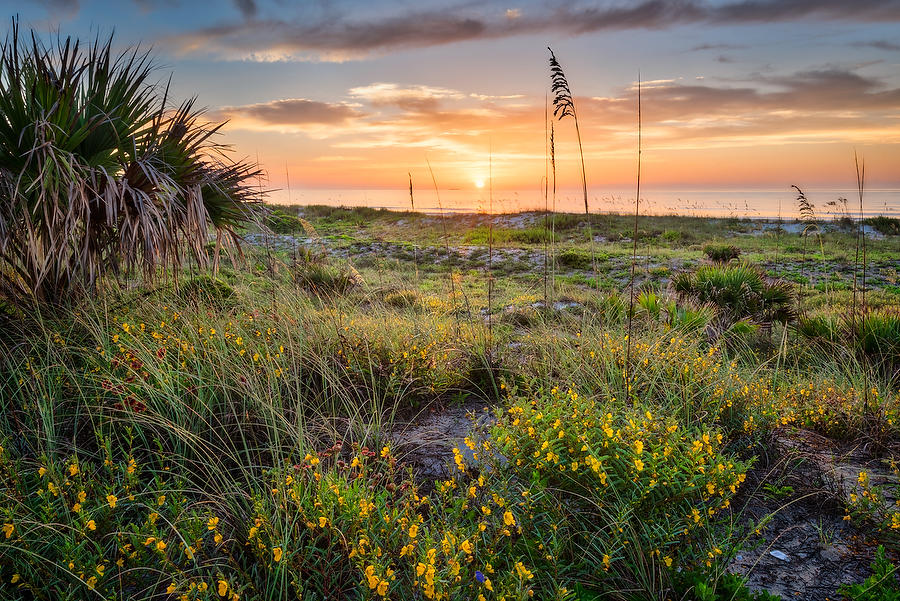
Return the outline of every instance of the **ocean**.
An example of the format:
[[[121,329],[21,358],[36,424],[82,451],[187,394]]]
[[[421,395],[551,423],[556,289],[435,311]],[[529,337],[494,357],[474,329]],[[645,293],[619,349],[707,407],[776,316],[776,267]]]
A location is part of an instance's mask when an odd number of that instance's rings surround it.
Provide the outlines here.
[[[675,189],[671,188],[641,189],[641,214],[675,214],[679,215],[768,219],[776,218],[793,219],[799,217],[796,191],[789,187],[760,189],[732,188]],[[414,189],[413,200],[415,211],[427,213],[505,213],[553,208],[552,198],[546,205],[541,190],[523,191],[494,190],[492,199],[488,189],[441,189],[438,197],[433,188]],[[268,202],[275,204],[320,204],[338,206],[379,208],[402,211],[411,210],[409,189],[295,189],[270,192]],[[810,188],[803,190],[819,217],[825,219],[859,215],[859,198],[856,189],[824,188]],[[593,213],[631,213],[634,209],[635,189],[598,190],[589,188],[589,211]],[[900,188],[873,188],[864,191],[863,212],[865,216],[883,215],[900,218]],[[555,210],[559,212],[579,213],[585,211],[581,189],[566,189],[557,192]]]

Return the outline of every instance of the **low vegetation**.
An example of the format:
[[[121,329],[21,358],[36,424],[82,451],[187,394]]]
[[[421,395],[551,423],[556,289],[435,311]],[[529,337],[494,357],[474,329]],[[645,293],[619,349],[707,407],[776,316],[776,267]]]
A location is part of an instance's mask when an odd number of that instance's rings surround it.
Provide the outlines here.
[[[742,518],[746,480],[774,432],[813,431],[837,441],[872,439],[892,458],[900,435],[900,403],[894,378],[871,357],[895,357],[897,337],[890,312],[874,311],[857,321],[859,351],[819,353],[822,343],[840,347],[846,339],[828,329],[842,318],[821,308],[797,322],[790,286],[770,281],[752,264],[701,265],[676,276],[671,289],[644,290],[637,299],[629,381],[624,381],[626,302],[616,294],[598,298],[595,288],[557,282],[553,309],[528,289],[543,277],[540,269],[499,282],[497,305],[532,317],[487,323],[478,317],[487,303],[481,274],[437,269],[416,272],[415,257],[354,268],[352,257],[335,259],[327,232],[302,251],[248,247],[242,268],[222,268],[218,277],[188,277],[145,293],[107,280],[101,292],[63,314],[7,319],[3,331],[0,477],[4,483],[0,576],[5,598],[99,597],[245,599],[291,598],[574,599],[599,598],[766,599],[727,571],[733,557],[750,547],[761,527]],[[448,453],[445,476],[423,478],[405,466],[416,465],[416,452],[394,436],[397,419],[473,400],[487,407],[488,423],[479,418]],[[841,505],[851,523],[890,546],[900,530],[900,514],[891,504],[897,481],[877,481],[860,472],[857,491]],[[710,327],[722,320],[768,327],[769,349],[721,343]],[[316,233],[328,230],[325,218],[308,224]]]
[[[778,598],[753,579],[763,559],[789,557],[774,545],[790,537],[791,526],[770,537],[772,519],[800,507],[817,515],[819,538],[767,580],[792,582],[812,556],[829,565],[862,565],[875,551],[872,571],[827,592],[857,600],[897,598],[896,554],[900,533],[900,326],[896,256],[900,249],[890,220],[872,222],[884,237],[871,240],[859,266],[857,232],[815,221],[819,257],[806,256],[810,219],[795,235],[747,221],[667,217],[633,218],[590,213],[584,178],[585,215],[440,216],[328,207],[285,207],[253,220],[252,166],[224,160],[189,102],[173,113],[145,82],[148,67],[138,54],[111,61],[110,46],[22,45],[14,33],[2,50],[0,162],[0,361],[0,596],[4,599],[320,599],[771,601]],[[568,83],[553,56],[556,116],[577,119]],[[438,430],[438,465],[422,467],[429,438],[420,429]],[[226,234],[247,242],[228,264],[218,260]],[[791,598],[821,599],[811,586]],[[463,427],[452,419],[463,408],[470,412]],[[20,164],[30,148],[42,158]]]

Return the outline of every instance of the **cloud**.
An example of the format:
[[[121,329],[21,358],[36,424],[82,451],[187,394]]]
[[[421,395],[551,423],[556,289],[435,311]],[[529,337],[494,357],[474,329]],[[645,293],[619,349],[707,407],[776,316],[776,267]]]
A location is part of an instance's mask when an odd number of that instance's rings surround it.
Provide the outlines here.
[[[690,49],[691,52],[705,51],[710,50],[734,50],[746,48],[746,45],[741,45],[722,43],[712,44],[706,43],[695,46]]]
[[[441,100],[451,99],[455,100],[464,99],[466,95],[461,92],[445,88],[426,86],[422,85],[403,87],[393,83],[377,83],[366,86],[356,87],[349,90],[349,95],[356,98],[365,100],[375,106],[391,106],[412,111],[431,111],[436,110]]]
[[[247,20],[255,17],[258,11],[258,8],[255,0],[234,0],[234,3],[238,9]]]
[[[45,7],[48,13],[52,17],[57,18],[61,17],[68,18],[75,16],[78,12],[80,8],[80,4],[79,0],[37,0],[37,3]]]
[[[660,121],[689,119],[705,115],[716,118],[724,115],[736,118],[772,112],[817,113],[879,111],[890,112],[900,110],[900,88],[889,88],[880,80],[863,76],[851,71],[835,69],[802,71],[783,76],[757,76],[745,86],[735,87],[704,85],[700,83],[685,84],[675,81],[657,83],[642,88],[642,99],[648,119]],[[631,86],[617,97],[589,99],[595,108],[605,112],[626,114],[634,109],[636,98],[635,88]]]
[[[851,44],[856,47],[868,47],[886,51],[900,51],[900,44],[883,40],[874,40],[876,41],[858,42]]]
[[[335,104],[315,101],[302,98],[292,98],[239,106],[228,106],[220,108],[211,115],[215,119],[229,119],[236,127],[301,129],[305,126],[314,125],[332,125],[341,124],[364,115],[357,108],[346,104]]]
[[[637,29],[664,29],[687,24],[754,24],[815,19],[824,21],[859,22],[894,22],[900,20],[900,2],[893,0],[733,0],[724,4],[696,0],[642,0],[637,3],[582,7],[570,4],[526,12],[516,9],[498,10],[473,4],[451,9],[407,11],[391,15],[386,7],[386,16],[364,19],[350,15],[329,13],[326,18],[315,19],[306,14],[293,19],[254,20],[220,24],[172,37],[171,42],[182,52],[206,52],[230,58],[313,60],[346,60],[399,49],[435,46],[465,41],[541,33],[579,35],[602,31]],[[713,49],[716,45],[708,45],[696,49]]]

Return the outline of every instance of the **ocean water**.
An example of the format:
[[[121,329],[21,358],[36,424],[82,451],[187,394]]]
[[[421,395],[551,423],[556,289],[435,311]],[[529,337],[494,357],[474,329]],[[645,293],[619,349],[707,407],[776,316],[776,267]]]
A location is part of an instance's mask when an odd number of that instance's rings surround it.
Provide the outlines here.
[[[793,219],[799,217],[796,191],[788,187],[759,189],[736,188],[672,189],[642,189],[640,208],[642,214],[673,214],[693,216],[756,218],[763,219],[776,218]],[[491,194],[487,189],[441,189],[438,196],[433,189],[414,190],[412,207],[417,211],[428,213],[487,213],[502,213],[553,208],[553,198],[546,203],[540,190],[522,191],[496,190]],[[271,192],[268,201],[277,204],[322,204],[336,206],[382,208],[390,210],[411,210],[409,189],[296,189]],[[846,215],[856,217],[860,214],[858,192],[854,189],[811,188],[803,190],[820,218],[829,219]],[[635,190],[589,191],[588,209],[593,213],[631,213],[634,209]],[[864,191],[863,212],[865,216],[881,215],[900,217],[900,188],[874,189]],[[581,189],[567,189],[556,192],[555,211],[578,213],[585,211]]]

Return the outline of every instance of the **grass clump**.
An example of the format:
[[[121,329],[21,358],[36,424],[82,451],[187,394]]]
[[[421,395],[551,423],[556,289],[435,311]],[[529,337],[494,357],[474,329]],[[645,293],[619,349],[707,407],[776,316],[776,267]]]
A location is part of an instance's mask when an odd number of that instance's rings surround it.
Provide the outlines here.
[[[337,265],[324,262],[315,261],[304,263],[297,263],[292,273],[295,283],[305,290],[320,296],[339,296],[345,294],[355,287],[362,284],[363,280],[359,273],[350,265]]]
[[[224,307],[232,303],[235,299],[235,293],[231,286],[222,280],[208,275],[203,275],[192,278],[180,286],[177,294],[182,301],[198,304]]]
[[[703,247],[704,254],[714,263],[728,263],[739,258],[741,253],[740,249],[733,245],[725,244],[708,244]]]
[[[555,240],[552,230],[540,225],[519,229],[494,227],[492,231],[492,239],[494,244],[507,244],[511,243],[538,244],[548,243]],[[463,237],[463,241],[468,244],[477,244],[484,245],[488,244],[490,234],[488,226],[479,225],[466,231]]]
[[[591,268],[592,262],[589,254],[574,248],[568,248],[559,253],[557,260],[559,264],[571,269],[582,270],[587,270]]]
[[[295,215],[292,215],[278,208],[274,208],[269,210],[265,216],[264,224],[275,234],[289,234],[304,231],[302,219]]]
[[[416,290],[396,290],[385,294],[384,301],[386,305],[396,308],[407,308],[416,307],[420,302],[419,294]]]
[[[793,290],[789,284],[781,281],[768,281],[760,269],[748,264],[722,265],[703,265],[693,272],[678,274],[672,281],[674,290],[683,298],[691,300],[701,305],[709,304],[715,308],[721,324],[727,328],[740,321],[747,320],[769,327],[776,322],[787,324],[795,319],[795,302]]]

